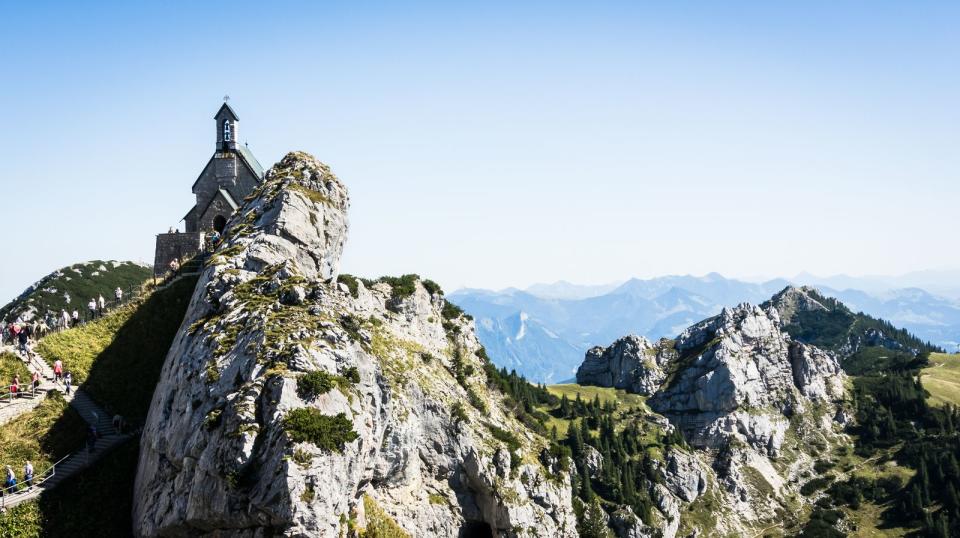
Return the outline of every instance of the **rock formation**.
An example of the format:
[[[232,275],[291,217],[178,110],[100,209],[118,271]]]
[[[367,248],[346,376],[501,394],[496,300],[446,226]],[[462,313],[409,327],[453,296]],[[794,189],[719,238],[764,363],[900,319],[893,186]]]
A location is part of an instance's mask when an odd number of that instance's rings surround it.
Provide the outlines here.
[[[779,310],[742,304],[684,330],[676,339],[653,343],[633,335],[617,340],[608,348],[591,348],[577,374],[577,383],[616,387],[649,397],[647,404],[681,430],[687,442],[696,450],[689,454],[678,451],[669,454],[663,469],[665,479],[653,496],[668,523],[681,504],[689,503],[708,492],[710,482],[719,486],[715,494],[726,500],[718,504],[716,532],[742,532],[752,522],[773,519],[780,510],[786,510],[799,487],[799,476],[811,472],[812,462],[802,446],[813,438],[828,444],[842,440],[842,425],[831,419],[842,416],[845,377],[834,354],[792,340],[782,329]],[[668,525],[659,528],[664,536],[674,536],[678,528]],[[790,307],[809,308],[799,296],[789,302]],[[614,527],[625,527],[626,518],[613,519]]]
[[[349,530],[371,527],[401,529],[411,536],[450,536],[477,531],[506,536],[576,536],[569,474],[546,453],[547,441],[521,425],[503,406],[501,396],[486,386],[482,354],[470,321],[449,305],[437,290],[416,279],[401,284],[357,282],[350,287],[337,282],[338,262],[347,234],[348,191],[326,166],[304,153],[290,153],[267,173],[265,182],[232,218],[223,242],[203,272],[181,328],[166,359],[143,434],[134,501],[135,533],[145,536],[340,536]]]

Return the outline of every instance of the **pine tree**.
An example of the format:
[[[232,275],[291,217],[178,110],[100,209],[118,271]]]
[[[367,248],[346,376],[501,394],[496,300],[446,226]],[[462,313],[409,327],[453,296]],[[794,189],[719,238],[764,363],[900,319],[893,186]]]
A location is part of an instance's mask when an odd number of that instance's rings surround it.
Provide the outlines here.
[[[957,493],[956,489],[953,483],[949,483],[945,491],[944,501],[946,506],[948,510],[955,513],[960,506],[960,498]]]
[[[579,526],[580,538],[612,538],[613,534],[607,526],[607,518],[600,503],[599,499],[594,498],[592,502],[589,502],[584,512],[583,518]]]
[[[586,465],[581,465],[580,482],[580,498],[587,502],[594,500],[595,496],[588,470]]]

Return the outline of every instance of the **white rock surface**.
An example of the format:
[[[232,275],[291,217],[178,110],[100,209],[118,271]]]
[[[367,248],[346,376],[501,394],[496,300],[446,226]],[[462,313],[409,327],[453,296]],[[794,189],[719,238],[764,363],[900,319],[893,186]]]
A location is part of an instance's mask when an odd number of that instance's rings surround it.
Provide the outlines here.
[[[468,524],[487,524],[499,536],[576,536],[568,475],[557,467],[548,470],[539,462],[547,441],[529,431],[504,410],[499,394],[487,389],[472,323],[462,317],[444,322],[442,295],[431,295],[417,280],[411,295],[397,298],[388,284],[358,285],[356,298],[334,282],[347,232],[347,190],[325,166],[303,153],[289,154],[268,173],[265,184],[232,219],[223,245],[203,273],[182,326],[167,357],[143,433],[134,502],[135,533],[144,536],[342,536],[348,525],[365,526],[372,516],[365,507],[374,504],[411,536],[455,536]],[[357,437],[334,451],[291,439],[282,422],[293,409],[314,409],[329,417],[343,413]],[[340,377],[336,387],[315,397],[297,392],[297,378],[314,370]],[[495,427],[514,434],[522,447],[512,454],[493,434]],[[470,405],[470,390],[487,407],[481,411]],[[461,368],[463,384],[452,374]]]

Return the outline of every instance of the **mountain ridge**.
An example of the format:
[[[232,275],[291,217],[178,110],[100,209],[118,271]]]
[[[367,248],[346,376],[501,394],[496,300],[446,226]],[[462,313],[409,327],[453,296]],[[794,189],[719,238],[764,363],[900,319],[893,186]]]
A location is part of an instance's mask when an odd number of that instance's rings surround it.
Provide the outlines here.
[[[632,333],[654,339],[676,336],[683,328],[699,320],[719,313],[722,307],[746,301],[758,305],[792,283],[784,279],[773,279],[760,283],[744,282],[711,274],[706,277],[672,276],[646,280],[632,279],[603,295],[579,299],[545,299],[524,291],[514,291],[508,294],[485,290],[481,292],[459,290],[449,295],[450,299],[481,322],[488,320],[487,327],[498,327],[505,318],[524,312],[547,331],[560,337],[566,345],[553,357],[556,364],[545,370],[539,357],[525,360],[524,349],[516,350],[507,357],[491,351],[491,358],[499,365],[508,365],[534,381],[553,382],[570,377],[556,372],[574,372],[583,354],[594,345],[606,345],[625,334]],[[960,342],[960,303],[916,288],[888,291],[882,297],[859,290],[839,291],[827,288],[819,291],[851,305],[851,310],[863,312],[909,330],[923,340],[932,342],[941,348],[952,348]],[[510,335],[495,329],[479,332],[482,344],[492,349],[502,348]],[[536,342],[527,342],[531,351],[539,348]]]

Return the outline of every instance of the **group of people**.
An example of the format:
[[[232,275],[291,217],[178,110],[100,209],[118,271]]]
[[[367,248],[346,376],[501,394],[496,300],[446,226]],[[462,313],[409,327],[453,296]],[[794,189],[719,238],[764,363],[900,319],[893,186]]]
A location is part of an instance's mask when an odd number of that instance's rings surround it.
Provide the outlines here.
[[[59,359],[56,359],[53,366],[55,382],[62,382],[64,385],[66,395],[71,395],[72,385],[72,374],[68,371],[64,372],[63,362]]]
[[[16,475],[11,467],[7,464],[6,469],[6,475],[3,489],[0,491],[0,495],[12,494],[19,490],[19,486]],[[34,472],[34,468],[29,460],[24,464],[23,475],[23,480],[22,484],[28,491],[33,488]]]
[[[14,322],[5,327],[0,327],[0,344],[7,343],[16,347],[22,354],[26,354],[30,340],[33,338],[36,331],[35,324],[20,322]]]
[[[41,382],[41,376],[39,370],[34,370],[31,376],[30,384],[26,386],[22,385],[19,374],[15,375],[9,387],[9,396],[12,398],[18,398],[26,390],[36,391],[39,387]],[[69,387],[67,392],[69,395]]]
[[[6,343],[17,346],[24,354],[28,339],[45,336],[46,332],[63,330],[79,325],[82,321],[80,312],[75,308],[70,310],[68,306],[61,309],[58,314],[48,311],[43,318],[37,318],[28,322],[20,318],[4,327],[0,327],[0,345]],[[102,317],[107,312],[108,303],[102,294],[94,298],[91,298],[87,304],[89,315],[87,320],[92,320]],[[120,305],[124,298],[124,291],[118,286],[114,291],[115,305]]]

